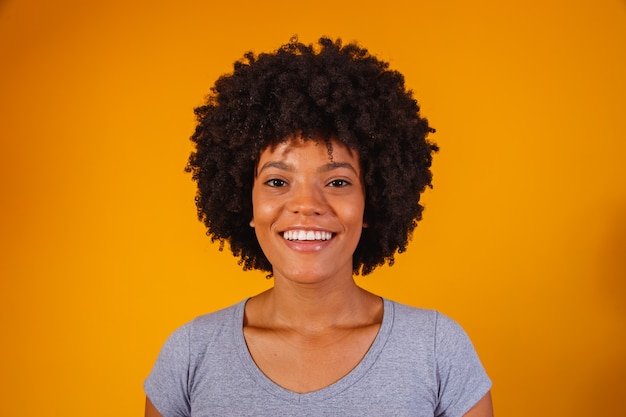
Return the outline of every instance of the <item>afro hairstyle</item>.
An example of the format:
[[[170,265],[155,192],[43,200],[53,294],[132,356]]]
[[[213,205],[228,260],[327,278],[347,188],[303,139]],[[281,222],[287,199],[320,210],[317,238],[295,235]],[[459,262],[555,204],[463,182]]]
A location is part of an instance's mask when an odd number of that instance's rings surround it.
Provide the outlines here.
[[[219,241],[221,251],[226,241],[244,270],[255,269],[272,273],[272,266],[264,254],[249,223],[253,216],[252,193],[256,165],[261,151],[297,135],[305,139],[329,142],[335,140],[358,153],[366,195],[364,219],[367,223],[353,257],[353,272],[365,275],[380,265],[393,263],[395,254],[405,251],[414,229],[422,216],[421,194],[432,181],[431,165],[432,156],[439,148],[427,139],[428,134],[434,131],[420,114],[417,102],[405,87],[403,74],[389,68],[389,64],[378,59],[356,43],[343,44],[341,39],[333,40],[322,36],[316,45],[304,45],[295,37],[275,52],[255,54],[250,51],[234,64],[233,73],[222,76],[216,81],[203,105],[195,109],[197,124],[191,139],[195,147],[185,168],[197,183],[196,201],[198,217],[205,225],[212,241]]]

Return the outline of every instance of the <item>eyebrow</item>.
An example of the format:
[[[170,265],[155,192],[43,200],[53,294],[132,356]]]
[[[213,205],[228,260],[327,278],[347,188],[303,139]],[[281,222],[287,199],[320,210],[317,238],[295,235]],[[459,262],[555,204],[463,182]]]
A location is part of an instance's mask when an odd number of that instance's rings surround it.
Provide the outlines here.
[[[270,168],[276,168],[282,170],[292,172],[293,168],[286,164],[282,162],[276,161],[270,161],[263,164],[256,172],[257,177],[263,170]]]
[[[270,168],[275,168],[286,171],[290,172],[294,172],[294,167],[283,162],[277,161],[269,161],[264,164],[258,169],[257,174],[258,175],[264,170]],[[318,170],[321,172],[328,172],[333,170],[338,169],[344,168],[353,171],[355,175],[358,175],[357,171],[350,163],[344,162],[333,162],[324,165]]]
[[[357,171],[356,170],[352,165],[352,164],[345,162],[332,162],[327,164],[320,168],[321,173],[322,172],[326,172],[331,171],[335,169],[345,168],[350,170],[354,172],[354,174],[358,175]]]

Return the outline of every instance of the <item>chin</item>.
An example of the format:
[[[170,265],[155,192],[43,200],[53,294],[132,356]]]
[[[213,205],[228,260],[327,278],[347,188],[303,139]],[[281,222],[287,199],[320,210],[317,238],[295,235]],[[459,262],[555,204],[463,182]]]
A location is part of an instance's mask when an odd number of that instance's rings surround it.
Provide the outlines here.
[[[304,264],[295,265],[291,268],[284,268],[279,271],[275,270],[274,275],[275,280],[280,279],[296,283],[305,284],[313,284],[335,279],[352,279],[352,273],[351,264],[348,266],[351,268],[336,269],[338,268],[328,268],[330,269],[320,268],[319,261],[313,265],[308,266]]]

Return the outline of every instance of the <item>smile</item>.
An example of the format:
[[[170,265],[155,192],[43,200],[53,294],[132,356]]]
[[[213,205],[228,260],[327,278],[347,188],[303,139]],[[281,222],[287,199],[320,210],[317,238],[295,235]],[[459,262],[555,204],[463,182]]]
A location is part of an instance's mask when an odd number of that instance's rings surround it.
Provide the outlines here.
[[[291,241],[324,241],[332,239],[332,232],[320,231],[290,230],[283,232],[284,239]]]

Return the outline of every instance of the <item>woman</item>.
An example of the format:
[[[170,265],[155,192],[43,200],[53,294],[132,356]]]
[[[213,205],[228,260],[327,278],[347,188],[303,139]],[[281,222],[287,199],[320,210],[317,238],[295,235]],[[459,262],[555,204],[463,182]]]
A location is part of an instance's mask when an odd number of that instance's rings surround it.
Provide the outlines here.
[[[393,262],[395,253],[404,251],[423,209],[419,202],[421,192],[431,184],[431,156],[438,148],[425,137],[432,131],[400,75],[356,44],[345,45],[322,37],[318,47],[301,44],[295,39],[272,54],[248,55],[234,66],[234,72],[219,79],[205,105],[196,109],[198,124],[192,139],[197,147],[186,167],[198,184],[197,209],[213,240],[228,244],[245,269],[266,270],[274,280],[273,288],[229,308],[197,318],[171,334],[146,382],[146,416],[445,416],[492,417],[490,383],[467,336],[456,323],[436,312],[408,307],[369,293],[355,284],[353,275],[370,273],[376,266]]]

